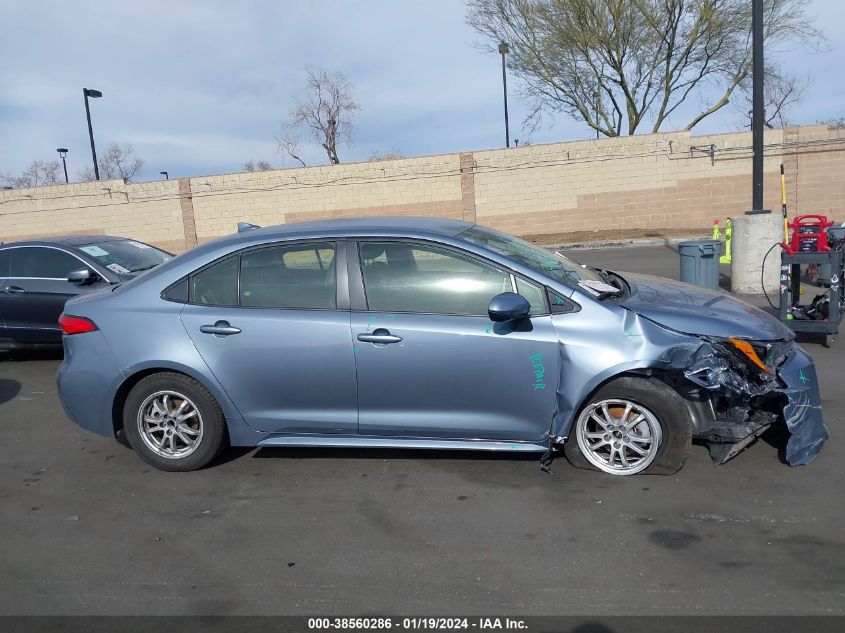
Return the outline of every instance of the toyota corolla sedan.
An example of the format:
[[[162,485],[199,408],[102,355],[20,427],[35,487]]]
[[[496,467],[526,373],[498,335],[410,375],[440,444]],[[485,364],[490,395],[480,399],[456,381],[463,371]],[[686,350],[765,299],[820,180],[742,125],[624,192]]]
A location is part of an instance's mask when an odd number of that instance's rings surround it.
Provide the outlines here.
[[[171,254],[139,241],[119,237],[101,236],[86,236],[51,237],[0,245],[0,350],[52,347],[61,348],[63,334],[57,322],[67,300],[77,295],[90,293],[127,280],[172,258]]]
[[[162,470],[185,471],[206,466],[227,446],[379,447],[537,452],[544,466],[561,450],[574,465],[616,475],[676,473],[684,464],[694,439],[706,445],[719,464],[731,458],[773,424],[785,424],[790,433],[785,457],[790,464],[808,464],[827,440],[813,362],[778,320],[726,293],[701,289],[662,278],[590,268],[511,236],[475,224],[428,218],[374,218],[294,224],[249,230],[202,245],[132,281],[69,301],[60,319],[66,355],[58,376],[59,393],[67,414],[82,427],[107,437],[123,436],[144,460]]]

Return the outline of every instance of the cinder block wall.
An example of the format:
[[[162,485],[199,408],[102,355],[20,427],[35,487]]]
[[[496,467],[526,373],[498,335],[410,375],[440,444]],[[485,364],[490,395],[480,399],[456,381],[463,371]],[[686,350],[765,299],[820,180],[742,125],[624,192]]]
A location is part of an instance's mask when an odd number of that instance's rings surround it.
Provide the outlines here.
[[[519,235],[549,240],[584,231],[623,231],[708,230],[714,219],[742,213],[751,207],[752,134],[746,132],[703,136],[675,133],[551,144],[405,159],[188,178],[127,184],[120,180],[0,191],[0,238],[3,242],[55,234],[105,233],[132,237],[178,252],[232,231],[239,220],[265,225],[325,218],[377,215],[429,215],[477,221]],[[785,163],[790,213],[821,213],[845,221],[845,132],[819,125],[766,132],[765,204],[776,212],[780,209],[779,165]]]

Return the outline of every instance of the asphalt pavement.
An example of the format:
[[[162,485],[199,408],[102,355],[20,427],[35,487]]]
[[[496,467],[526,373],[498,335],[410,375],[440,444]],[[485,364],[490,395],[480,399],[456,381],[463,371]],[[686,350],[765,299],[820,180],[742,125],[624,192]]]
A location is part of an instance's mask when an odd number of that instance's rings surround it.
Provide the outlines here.
[[[715,466],[703,446],[694,446],[687,466],[676,476],[615,477],[573,469],[560,457],[551,475],[541,472],[536,457],[446,452],[301,449],[230,450],[212,467],[191,474],[154,471],[120,443],[81,431],[64,416],[55,391],[56,357],[30,357],[0,361],[0,587],[0,614],[533,614],[845,614],[844,408],[845,340],[828,350],[813,342],[804,345],[817,364],[825,415],[832,437],[815,463],[792,469],[778,458],[784,437],[762,439],[725,466]],[[577,251],[575,258],[607,268],[677,276],[677,255],[670,246]]]

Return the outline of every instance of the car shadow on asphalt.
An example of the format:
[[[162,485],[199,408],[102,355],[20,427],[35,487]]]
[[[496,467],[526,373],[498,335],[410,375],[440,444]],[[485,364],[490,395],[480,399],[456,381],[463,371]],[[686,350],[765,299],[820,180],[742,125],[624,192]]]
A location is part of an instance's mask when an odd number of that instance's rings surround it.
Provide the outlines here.
[[[63,351],[60,347],[55,349],[19,350],[0,351],[0,362],[19,362],[48,360],[63,360]]]
[[[786,457],[786,449],[790,434],[785,424],[781,421],[772,425],[760,436],[760,440],[776,449],[779,461],[783,464],[788,464]]]
[[[13,379],[0,378],[0,405],[4,404],[15,398],[21,390],[21,383]]]

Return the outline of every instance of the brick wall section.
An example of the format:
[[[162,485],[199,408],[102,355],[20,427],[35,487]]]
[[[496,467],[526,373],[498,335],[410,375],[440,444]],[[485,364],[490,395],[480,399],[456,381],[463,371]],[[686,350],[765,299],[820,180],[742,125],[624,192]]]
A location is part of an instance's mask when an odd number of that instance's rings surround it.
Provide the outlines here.
[[[239,220],[265,225],[329,218],[380,215],[426,215],[478,221],[519,235],[549,236],[576,231],[637,229],[658,232],[668,229],[709,230],[713,220],[749,210],[751,203],[751,134],[746,132],[703,136],[679,132],[621,138],[581,141],[352,164],[230,174],[128,184],[118,180],[0,191],[0,242],[56,234],[106,233],[133,237],[177,252],[233,231]],[[845,132],[819,125],[766,131],[765,205],[776,212],[780,209],[779,163],[786,164],[789,213],[823,213],[845,221]]]
[[[192,197],[191,183],[189,178],[179,179],[179,201],[183,224],[185,248],[190,249],[196,247],[198,243]]]
[[[475,222],[477,218],[476,214],[475,187],[475,181],[474,177],[475,167],[475,161],[472,153],[460,153],[461,191],[461,200],[462,220],[470,222]]]

